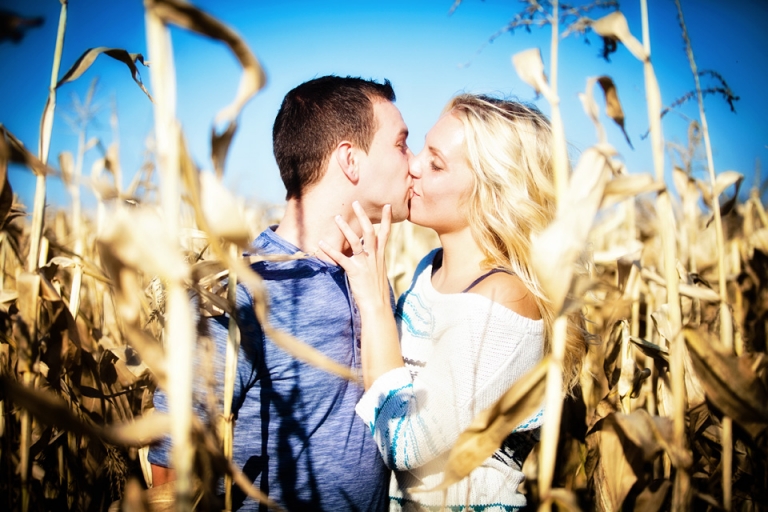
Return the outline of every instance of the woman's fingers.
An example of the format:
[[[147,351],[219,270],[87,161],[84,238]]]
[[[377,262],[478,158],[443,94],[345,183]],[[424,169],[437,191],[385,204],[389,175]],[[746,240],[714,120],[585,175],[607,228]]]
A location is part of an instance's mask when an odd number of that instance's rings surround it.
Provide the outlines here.
[[[387,204],[382,208],[382,218],[381,223],[379,229],[378,239],[379,247],[383,250],[385,246],[389,236],[391,228],[391,205]]]
[[[369,218],[358,201],[355,201],[351,204],[356,215],[363,233],[364,243],[369,243],[368,248],[372,253],[376,251],[375,233],[374,228]]]
[[[353,254],[360,253],[363,249],[363,244],[360,239],[358,235],[354,232],[348,224],[341,216],[342,215],[337,215],[335,218],[337,225],[344,235],[352,250]]]
[[[318,243],[321,250],[327,255],[336,263],[339,264],[346,272],[348,269],[348,258],[341,252],[333,248],[321,239]]]
[[[380,224],[377,239],[377,261],[380,269],[385,269],[385,251],[387,242],[391,227],[391,205],[387,204],[382,209],[381,223]],[[382,279],[386,280],[386,276],[385,272],[381,272]]]

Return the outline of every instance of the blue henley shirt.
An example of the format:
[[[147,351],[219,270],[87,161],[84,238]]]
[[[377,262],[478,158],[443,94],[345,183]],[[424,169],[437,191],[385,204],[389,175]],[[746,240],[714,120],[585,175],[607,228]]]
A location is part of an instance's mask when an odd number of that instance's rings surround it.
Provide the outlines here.
[[[364,392],[361,386],[297,360],[281,349],[264,335],[254,315],[251,295],[244,286],[238,285],[237,311],[241,340],[233,402],[233,412],[236,418],[234,441],[234,463],[266,494],[290,511],[384,511],[388,504],[389,473],[365,424],[355,413],[355,406]],[[270,299],[270,322],[276,328],[289,333],[342,364],[360,372],[360,320],[343,269],[314,257],[299,260],[255,263],[251,266],[264,280]],[[208,332],[217,349],[216,364],[217,382],[223,382],[223,366],[227,334],[228,315],[207,319]],[[295,254],[299,249],[275,234],[273,228],[268,228],[254,241],[255,254]],[[149,460],[154,464],[169,467],[170,440],[166,440],[150,449]],[[233,510],[257,510],[259,505],[233,486]],[[154,400],[156,409],[167,413],[167,396],[159,389]]]

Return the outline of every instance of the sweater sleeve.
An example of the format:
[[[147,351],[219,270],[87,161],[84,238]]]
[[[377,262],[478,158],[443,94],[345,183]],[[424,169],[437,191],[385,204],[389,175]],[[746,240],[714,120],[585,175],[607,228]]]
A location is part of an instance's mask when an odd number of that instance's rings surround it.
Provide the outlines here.
[[[461,313],[449,311],[446,316],[452,319],[445,328],[434,331],[434,353],[415,376],[406,368],[397,368],[379,377],[358,403],[356,411],[369,427],[388,466],[396,470],[407,470],[421,466],[448,452],[476,415],[494,403],[520,378],[533,368],[543,357],[543,336],[541,324],[518,315],[498,304],[493,303],[478,305],[477,297],[470,297],[470,307],[461,308]],[[542,414],[540,410],[515,430],[528,430],[540,426]]]

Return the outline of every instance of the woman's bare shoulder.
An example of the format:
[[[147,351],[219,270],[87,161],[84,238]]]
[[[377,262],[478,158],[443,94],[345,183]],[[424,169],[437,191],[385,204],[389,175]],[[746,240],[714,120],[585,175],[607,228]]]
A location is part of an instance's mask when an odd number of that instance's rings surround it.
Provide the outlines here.
[[[497,272],[485,278],[471,289],[470,292],[481,295],[495,302],[500,304],[522,316],[534,320],[538,320],[542,317],[533,295],[525,286],[518,276],[504,272]]]

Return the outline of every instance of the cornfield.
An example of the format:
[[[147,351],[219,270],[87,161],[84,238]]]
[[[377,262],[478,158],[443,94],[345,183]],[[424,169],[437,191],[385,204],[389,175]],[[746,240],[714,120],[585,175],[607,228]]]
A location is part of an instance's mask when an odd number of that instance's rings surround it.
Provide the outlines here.
[[[232,311],[234,281],[249,287],[266,334],[293,356],[352,380],[351,372],[295,338],[268,327],[266,293],[259,277],[239,254],[263,227],[279,219],[279,211],[249,208],[222,185],[227,153],[242,108],[264,84],[265,76],[255,55],[234,30],[184,0],[145,0],[151,85],[145,88],[137,72],[145,57],[119,48],[90,48],[62,75],[59,70],[69,5],[62,0],[57,45],[37,155],[0,124],[0,333],[0,505],[8,510],[107,510],[113,502],[124,510],[228,509],[231,486],[272,506],[230,461],[232,446],[231,397],[239,332],[231,323],[223,410],[213,395],[213,368],[194,366],[211,348],[209,340],[197,337],[191,303],[202,317]],[[536,271],[559,312],[548,358],[473,423],[453,448],[444,486],[461,479],[497,449],[510,430],[545,400],[547,413],[542,440],[524,464],[525,488],[530,508],[573,510],[768,510],[768,369],[765,356],[768,321],[768,221],[757,176],[746,200],[738,194],[744,176],[733,171],[715,173],[701,86],[680,3],[676,0],[701,117],[691,122],[688,146],[676,148],[672,182],[666,183],[661,95],[650,56],[645,0],[642,40],[633,36],[615,2],[598,1],[578,11],[554,1],[528,2],[517,19],[519,26],[547,26],[553,31],[547,75],[538,48],[516,53],[511,61],[519,76],[551,105],[559,216],[534,243]],[[570,170],[558,95],[558,44],[564,32],[593,31],[609,45],[627,48],[643,67],[654,174],[630,174],[606,136],[593,90],[599,84],[609,117],[624,128],[618,85],[609,76],[589,77],[580,101],[596,129],[596,141]],[[155,106],[154,150],[126,188],[122,186],[118,140],[110,143],[91,178],[83,176],[83,155],[96,145],[82,136],[75,152],[62,152],[53,165],[48,154],[58,89],[107,56],[121,62]],[[216,117],[211,138],[212,173],[201,172],[189,156],[175,112],[175,74],[169,26],[177,26],[226,44],[243,69],[237,95]],[[407,223],[395,226],[388,249],[389,272],[396,293],[404,290],[418,260],[437,242],[431,234]],[[563,395],[562,372],[565,314],[582,310],[591,339],[576,395]],[[153,486],[146,452],[151,441],[171,434],[177,484],[161,492]],[[22,164],[37,177],[34,205],[18,204],[7,176],[8,163]],[[72,211],[45,211],[47,177],[60,176],[72,194]],[[208,388],[205,417],[192,415],[193,373],[199,371]],[[152,413],[152,394],[158,385],[168,392],[172,415]],[[95,216],[82,213],[79,189],[88,185],[99,198]],[[704,145],[709,179],[700,180],[692,174],[693,155]],[[217,481],[225,478],[225,503],[217,495]],[[612,12],[591,19],[601,8]]]

